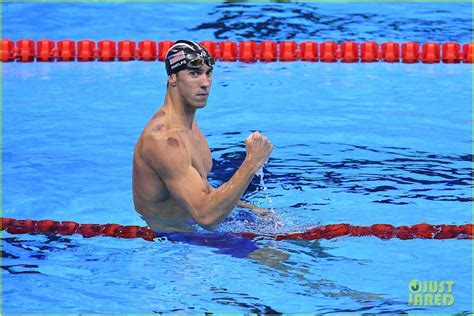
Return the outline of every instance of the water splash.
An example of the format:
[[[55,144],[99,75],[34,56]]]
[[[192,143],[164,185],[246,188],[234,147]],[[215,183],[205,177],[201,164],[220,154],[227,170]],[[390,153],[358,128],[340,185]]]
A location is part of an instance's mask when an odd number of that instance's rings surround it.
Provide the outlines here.
[[[273,206],[273,202],[269,194],[267,186],[265,185],[264,176],[263,166],[257,171],[256,175],[259,176],[260,180],[260,185],[262,188],[262,189],[264,192],[265,197],[268,202],[270,206],[270,210],[274,213],[275,213]]]
[[[264,193],[264,195],[269,204],[270,208],[271,216],[270,218],[273,225],[273,229],[276,230],[281,229],[283,226],[283,222],[275,211],[273,207],[273,202],[269,194],[269,192],[267,186],[265,185],[264,176],[263,166],[257,171],[256,175],[260,178],[260,186],[261,186]]]

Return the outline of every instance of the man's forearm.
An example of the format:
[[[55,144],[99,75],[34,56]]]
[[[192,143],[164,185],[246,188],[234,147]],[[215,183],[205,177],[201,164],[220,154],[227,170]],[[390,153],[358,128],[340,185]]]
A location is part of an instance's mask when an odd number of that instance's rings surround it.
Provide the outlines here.
[[[256,206],[242,201],[243,200],[239,200],[236,205],[239,207],[250,209],[252,210],[252,209],[256,208]],[[215,188],[210,185],[209,186],[209,191],[212,192],[216,190]]]
[[[255,208],[255,206],[244,202],[239,200],[237,204],[237,206],[249,209],[251,210]]]
[[[203,220],[206,224],[205,225],[212,228],[224,220],[237,204],[254,176],[258,169],[256,165],[246,159],[232,177],[224,184],[207,195],[205,203],[203,206]]]

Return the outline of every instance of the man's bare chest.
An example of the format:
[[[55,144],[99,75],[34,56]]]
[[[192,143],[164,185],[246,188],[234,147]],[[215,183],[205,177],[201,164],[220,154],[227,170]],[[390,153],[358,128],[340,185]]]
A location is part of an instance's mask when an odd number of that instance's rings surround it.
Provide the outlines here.
[[[191,135],[188,137],[186,137],[186,143],[189,154],[191,158],[191,162],[192,166],[196,169],[203,179],[207,179],[207,176],[212,167],[211,151],[208,144],[203,135]]]

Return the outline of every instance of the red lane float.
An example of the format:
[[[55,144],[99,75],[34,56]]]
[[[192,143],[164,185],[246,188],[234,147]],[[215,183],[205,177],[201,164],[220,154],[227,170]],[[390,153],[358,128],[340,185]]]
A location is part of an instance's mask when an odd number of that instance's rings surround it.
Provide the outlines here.
[[[94,41],[88,40],[82,40],[77,43],[77,55],[78,61],[91,61],[95,59],[95,53],[93,53],[97,50],[95,49],[96,45]]]
[[[145,41],[140,41],[138,44],[138,48],[136,51],[138,60],[149,61],[153,61],[157,59],[157,44],[155,41],[147,40],[143,40]]]
[[[118,41],[118,59],[121,61],[129,61],[135,59],[136,47],[136,43],[133,41],[128,40]]]
[[[318,43],[311,41],[307,41],[300,44],[300,49],[299,56],[301,60],[310,62],[317,61],[319,60],[319,56]]]
[[[15,51],[15,44],[13,41],[6,39],[2,39],[1,44],[1,61],[3,62],[7,62],[12,61],[16,58]]]
[[[272,62],[277,61],[277,43],[272,41],[264,41],[266,42],[259,43],[257,46],[257,53],[260,61],[267,62]]]
[[[287,41],[283,42],[279,42],[279,60],[282,61],[294,61],[298,59],[299,52],[298,51],[298,45],[296,42],[292,41]]]
[[[462,55],[463,57],[463,62],[468,63],[473,63],[473,57],[474,47],[473,43],[468,43],[470,44],[464,44],[463,47]]]
[[[319,48],[320,54],[320,61],[323,62],[337,62],[338,56],[337,57],[338,46],[336,42],[328,41],[321,43]]]
[[[423,63],[439,63],[440,61],[440,45],[437,43],[430,42],[422,45],[421,59]]]
[[[18,57],[19,57],[19,61],[24,62],[30,62],[34,61],[35,55],[35,48],[34,41],[26,39],[22,40],[17,41],[16,45],[16,49]]]
[[[341,43],[339,52],[338,53],[338,57],[341,61],[342,62],[346,62],[350,63],[359,61],[359,44],[351,41],[348,41],[346,42]]]
[[[339,43],[332,41],[324,41],[320,43],[309,41],[299,43],[289,40],[280,42],[270,41],[258,42],[247,40],[238,43],[230,40],[219,42],[206,40],[199,43],[208,50],[212,57],[222,61],[262,62],[289,61],[311,61],[352,63],[356,62],[390,62],[417,63],[421,62],[426,64],[439,63],[473,63],[473,43],[464,43],[446,42],[441,44],[433,42],[424,43],[408,42],[400,44],[395,42],[378,43],[371,41],[359,43],[352,41],[346,41]],[[86,39],[76,42],[72,40],[63,40],[56,42],[46,39],[35,42],[29,39],[23,39],[16,42],[6,39],[2,39],[1,56],[1,62],[17,61],[22,62],[43,61],[71,61],[75,60],[82,61],[128,61],[132,60],[153,61],[164,61],[167,51],[175,43],[170,40],[161,41],[143,40],[138,42],[127,40],[118,41],[106,40],[96,42]]]
[[[356,237],[367,236],[374,236],[384,240],[389,239],[396,238],[404,240],[409,239],[472,239],[474,225],[470,224],[458,225],[442,225],[419,224],[408,226],[401,226],[397,227],[386,224],[375,224],[371,226],[354,226],[347,224],[331,224],[314,228],[302,233],[278,234],[277,235],[248,233],[238,233],[236,234],[247,238],[266,237],[273,238],[277,240],[292,240],[297,239],[308,240],[331,239],[343,236],[352,236]]]
[[[257,58],[257,46],[256,42],[250,41],[244,41],[239,43],[239,60],[243,62],[256,62]]]
[[[403,43],[402,46],[402,62],[405,63],[415,63],[419,61],[420,54],[419,47],[419,43],[410,42],[408,43]]]
[[[103,225],[95,224],[81,224],[71,221],[64,221],[62,222],[50,220],[18,220],[10,218],[2,218],[2,226],[1,230],[5,230],[12,234],[18,234],[35,233],[68,235],[79,234],[86,238],[101,236],[105,236],[125,238],[141,238],[152,241],[156,236],[148,227],[130,226],[124,226],[116,224],[107,224]]]
[[[394,62],[399,62],[400,60],[400,47],[399,43],[391,42],[386,42],[388,43],[383,43],[381,46],[381,51],[379,51],[378,57],[385,62],[393,63]]]
[[[54,57],[55,45],[54,41],[53,41],[45,39],[36,42],[36,55],[37,61],[42,62],[47,62],[52,61]]]
[[[379,45],[375,42],[365,42],[360,45],[360,48],[361,62],[376,62],[380,59],[378,57]]]
[[[114,61],[117,55],[116,52],[116,45],[115,41],[107,40],[103,40],[105,41],[99,41],[98,46],[98,50],[97,50],[95,55],[98,57],[99,61]]]
[[[248,238],[264,237],[279,240],[293,240],[297,239],[308,240],[331,239],[344,236],[374,236],[384,240],[389,239],[396,238],[404,240],[409,239],[472,239],[474,225],[470,224],[458,225],[446,225],[442,224],[434,225],[423,223],[410,226],[400,226],[398,227],[387,224],[376,224],[369,226],[354,226],[347,224],[333,224],[316,227],[301,233],[271,234],[258,234],[249,232],[235,233],[233,234]],[[151,241],[156,237],[161,237],[147,227],[133,226],[124,226],[117,224],[107,224],[103,225],[95,224],[80,224],[71,221],[35,220],[19,220],[11,218],[2,218],[2,225],[1,229],[13,234],[20,234],[35,233],[68,235],[79,234],[86,238],[101,236],[105,236],[123,238],[141,238]]]
[[[458,43],[451,42],[447,42],[442,44],[442,62],[445,63],[460,63],[461,59],[461,45]]]
[[[54,56],[60,61],[73,61],[76,57],[76,53],[75,42],[71,40],[62,40],[57,43],[57,49],[55,52]],[[90,41],[94,46],[95,46],[95,42]]]
[[[217,52],[216,53],[216,58],[221,60],[224,61],[228,61],[233,62],[237,60],[237,55],[238,57],[237,50],[237,43],[229,40],[219,43]]]

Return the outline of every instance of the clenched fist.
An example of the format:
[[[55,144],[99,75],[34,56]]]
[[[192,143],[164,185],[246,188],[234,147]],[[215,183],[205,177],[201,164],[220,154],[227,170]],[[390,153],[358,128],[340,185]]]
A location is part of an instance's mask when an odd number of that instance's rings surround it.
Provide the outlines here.
[[[268,139],[269,138],[262,136],[258,131],[253,133],[245,140],[246,146],[247,159],[252,162],[255,166],[256,170],[260,169],[267,161],[273,149],[273,146]]]

